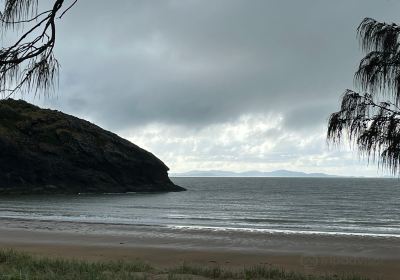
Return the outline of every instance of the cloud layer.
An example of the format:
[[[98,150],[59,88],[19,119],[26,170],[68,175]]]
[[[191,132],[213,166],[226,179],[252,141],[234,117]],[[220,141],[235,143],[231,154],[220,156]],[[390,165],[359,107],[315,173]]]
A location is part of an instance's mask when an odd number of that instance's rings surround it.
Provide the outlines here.
[[[340,94],[347,88],[353,88],[352,75],[361,56],[355,35],[357,26],[364,17],[373,17],[382,20],[400,22],[399,10],[400,4],[396,1],[353,0],[329,1],[306,0],[302,1],[226,0],[215,1],[193,0],[184,1],[166,0],[141,1],[121,0],[116,4],[105,0],[83,0],[59,23],[57,48],[56,52],[61,64],[60,88],[55,98],[35,100],[38,104],[62,110],[91,120],[106,128],[117,132],[144,146],[162,158],[175,172],[193,169],[208,169],[218,167],[232,170],[255,169],[270,170],[280,168],[345,173],[349,166],[357,166],[362,174],[376,171],[361,171],[363,166],[347,152],[329,151],[326,146],[324,129],[329,114],[337,108]]]

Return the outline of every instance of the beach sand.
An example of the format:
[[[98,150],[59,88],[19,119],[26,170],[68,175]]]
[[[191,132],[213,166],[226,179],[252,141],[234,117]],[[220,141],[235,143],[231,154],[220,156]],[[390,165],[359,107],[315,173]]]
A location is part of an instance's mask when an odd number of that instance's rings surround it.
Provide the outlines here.
[[[180,229],[85,223],[0,219],[0,247],[16,249],[42,256],[74,258],[89,260],[142,260],[156,267],[166,267],[177,266],[184,263],[213,266],[217,265],[233,269],[260,264],[308,274],[328,274],[347,275],[358,274],[372,279],[393,280],[400,280],[400,238],[390,237],[330,236],[291,234],[272,234],[256,232],[227,232],[203,230]]]

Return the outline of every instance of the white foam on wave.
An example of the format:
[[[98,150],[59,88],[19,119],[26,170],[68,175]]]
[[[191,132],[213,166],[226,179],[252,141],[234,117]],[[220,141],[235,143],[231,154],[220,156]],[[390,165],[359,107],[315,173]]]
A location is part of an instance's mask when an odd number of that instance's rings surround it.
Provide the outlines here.
[[[200,230],[227,232],[227,231],[234,232],[262,233],[271,234],[276,234],[299,235],[310,235],[333,236],[343,236],[366,237],[373,237],[400,238],[400,234],[380,233],[374,233],[352,232],[338,232],[316,231],[290,230],[276,229],[245,228],[221,227],[197,226],[189,226],[171,225],[167,227],[171,229],[184,230],[192,230],[197,231],[195,230],[201,231]]]

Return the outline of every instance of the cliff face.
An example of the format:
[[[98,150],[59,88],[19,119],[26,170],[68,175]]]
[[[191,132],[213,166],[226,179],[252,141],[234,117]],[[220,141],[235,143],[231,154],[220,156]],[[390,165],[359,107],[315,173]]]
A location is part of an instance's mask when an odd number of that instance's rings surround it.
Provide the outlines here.
[[[152,154],[126,140],[91,123],[60,112],[37,107],[26,102],[9,99],[0,101],[0,193],[27,193],[31,194],[48,193],[98,193],[176,191],[185,190],[173,184],[168,177],[168,167],[160,160]]]

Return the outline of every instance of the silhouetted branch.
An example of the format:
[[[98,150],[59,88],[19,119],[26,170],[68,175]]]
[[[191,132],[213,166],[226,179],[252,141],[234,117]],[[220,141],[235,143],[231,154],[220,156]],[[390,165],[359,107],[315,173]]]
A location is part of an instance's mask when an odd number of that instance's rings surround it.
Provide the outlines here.
[[[400,160],[400,122],[400,113],[396,105],[386,102],[375,102],[370,94],[360,94],[351,90],[347,90],[343,97],[340,111],[334,113],[330,116],[328,128],[328,139],[333,143],[338,144],[344,135],[352,142],[356,144],[361,154],[374,160],[378,160],[379,163],[388,168],[394,173],[398,172]]]
[[[78,0],[75,0],[72,4],[65,9],[58,18],[61,19],[64,15],[65,14],[76,4]]]
[[[372,94],[387,94],[394,98],[396,104],[399,104],[400,98],[400,54],[399,41],[400,27],[395,24],[382,23],[370,18],[365,18],[358,28],[358,35],[361,47],[367,54],[361,61],[358,69],[355,75],[355,83],[364,91],[368,91]]]
[[[55,0],[51,9],[38,13],[38,0],[5,0],[3,12],[0,15],[0,23],[4,30],[11,28],[24,28],[24,25],[33,23],[11,46],[0,49],[0,91],[4,97],[8,97],[19,91],[25,91],[37,93],[39,89],[46,94],[53,89],[57,80],[59,68],[59,64],[55,57],[53,52],[56,40],[56,19],[60,18],[77,3],[77,0]],[[64,4],[73,1],[68,7],[63,10]]]
[[[400,45],[399,41],[400,27],[394,23],[390,24],[379,22],[370,18],[365,18],[358,27],[357,32],[362,50],[367,53],[361,61],[354,77],[355,84],[365,93],[363,94],[347,89],[343,96],[340,110],[332,114],[329,119],[327,137],[328,141],[334,144],[338,144],[342,142],[344,136],[357,147],[359,152],[368,159],[376,160],[381,166],[389,169],[393,174],[400,173],[400,59]],[[383,98],[388,98],[384,101],[377,101]]]
[[[41,13],[30,19],[25,20],[13,21],[12,22],[1,19],[0,20],[3,24],[12,25],[23,23],[27,23],[32,22],[36,20],[45,14],[47,14],[51,12],[53,10],[48,10]]]

